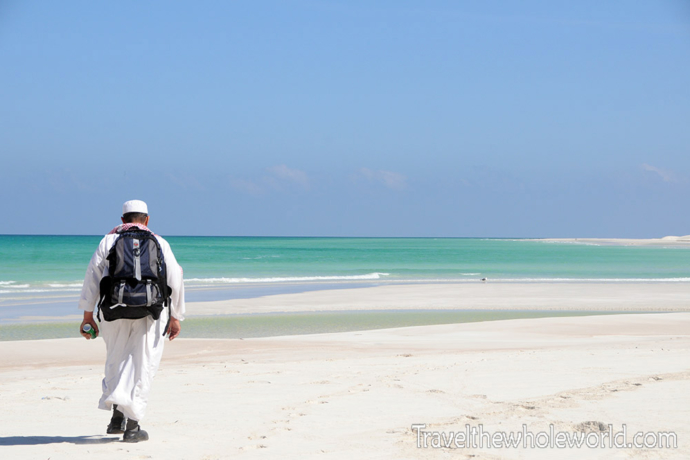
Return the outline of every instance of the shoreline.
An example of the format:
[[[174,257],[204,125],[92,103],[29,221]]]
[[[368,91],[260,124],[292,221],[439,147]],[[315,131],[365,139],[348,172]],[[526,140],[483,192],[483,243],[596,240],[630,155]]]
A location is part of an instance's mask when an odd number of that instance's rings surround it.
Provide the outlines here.
[[[571,317],[624,314],[629,312],[605,311],[517,310],[382,310],[328,311],[277,313],[234,314],[190,317],[183,322],[183,333],[181,337],[192,339],[234,339],[255,338],[378,330],[435,325],[498,321],[517,319]],[[41,322],[0,325],[0,342],[15,341],[64,339],[77,337],[77,331],[82,317],[78,317],[68,321],[52,322],[48,320]]]
[[[690,293],[685,282],[626,283],[610,282],[538,282],[526,283],[489,281],[485,283],[416,283],[398,284],[378,283],[367,286],[349,286],[328,285],[332,289],[316,290],[296,289],[295,292],[217,301],[187,302],[187,320],[182,323],[182,338],[187,330],[191,337],[221,338],[278,336],[284,334],[306,334],[452,323],[459,324],[479,319],[496,320],[535,316],[551,317],[606,314],[680,312],[690,311]],[[67,315],[25,315],[1,319],[0,324],[0,340],[23,340],[47,337],[51,338],[74,337],[73,329],[81,320],[80,311]]]
[[[686,236],[668,236],[660,238],[639,239],[617,238],[555,238],[525,239],[529,241],[539,241],[547,243],[580,244],[584,244],[600,246],[627,246],[650,247],[682,248],[686,249],[690,248],[690,235]]]
[[[403,282],[333,283],[310,286],[299,285],[277,286],[267,292],[253,286],[238,289],[234,297],[228,300],[187,301],[187,317],[240,314],[314,312],[325,311],[432,310],[531,310],[664,312],[690,310],[690,294],[687,281],[593,280],[528,281],[490,279],[486,283],[478,280],[459,282]],[[0,304],[0,325],[31,324],[51,321],[58,322],[80,320],[81,312],[72,303],[63,299],[54,304]]]
[[[669,312],[690,310],[688,282],[682,281],[630,282],[573,281],[527,282],[490,280],[486,282],[434,282],[397,283],[391,282],[330,284],[318,286],[303,286],[277,287],[272,291],[257,290],[253,287],[238,290],[239,295],[229,300],[212,300],[187,302],[187,318],[237,314],[365,311],[418,310],[505,310],[576,311]],[[43,306],[7,305],[0,306],[0,325],[36,324],[50,322],[79,321],[82,312],[64,301],[46,310]]]

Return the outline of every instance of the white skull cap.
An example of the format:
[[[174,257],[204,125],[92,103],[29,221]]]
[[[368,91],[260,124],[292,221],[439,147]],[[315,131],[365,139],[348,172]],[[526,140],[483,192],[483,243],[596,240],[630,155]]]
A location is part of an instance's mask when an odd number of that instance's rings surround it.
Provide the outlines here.
[[[148,210],[147,205],[144,201],[138,200],[131,200],[123,203],[123,212],[122,210],[123,215],[130,213],[141,213],[148,214]]]

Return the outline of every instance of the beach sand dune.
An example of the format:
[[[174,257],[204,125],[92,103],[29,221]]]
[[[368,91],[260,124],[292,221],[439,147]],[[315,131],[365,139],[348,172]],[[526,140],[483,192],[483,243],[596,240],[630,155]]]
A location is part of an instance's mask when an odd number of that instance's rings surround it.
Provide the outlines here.
[[[384,330],[236,340],[204,340],[180,339],[169,344],[152,392],[148,416],[142,424],[151,434],[151,441],[131,446],[104,434],[109,414],[96,410],[104,353],[103,342],[69,339],[0,343],[0,401],[4,412],[0,422],[0,451],[3,458],[86,458],[247,459],[361,458],[404,459],[468,458],[481,459],[604,459],[689,458],[690,452],[690,312],[534,319],[402,328]],[[531,431],[547,431],[550,423],[558,430],[594,429],[611,424],[618,430],[626,423],[629,434],[639,431],[676,431],[679,449],[544,449],[419,449],[413,424],[425,424],[427,430],[457,431],[482,424],[485,430],[519,431],[525,423]]]

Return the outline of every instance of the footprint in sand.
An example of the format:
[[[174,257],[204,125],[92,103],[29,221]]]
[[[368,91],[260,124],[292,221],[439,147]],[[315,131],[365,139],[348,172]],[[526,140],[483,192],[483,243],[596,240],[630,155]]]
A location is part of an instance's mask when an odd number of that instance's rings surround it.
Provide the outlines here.
[[[608,426],[602,422],[596,421],[587,421],[578,424],[574,426],[575,430],[581,432],[605,432],[608,430]]]

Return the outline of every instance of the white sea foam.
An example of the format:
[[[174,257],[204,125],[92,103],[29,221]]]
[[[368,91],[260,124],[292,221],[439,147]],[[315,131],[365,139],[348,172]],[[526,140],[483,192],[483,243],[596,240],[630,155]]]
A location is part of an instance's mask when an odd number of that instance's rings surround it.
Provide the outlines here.
[[[371,274],[344,276],[316,276],[294,277],[281,277],[259,278],[193,278],[185,280],[185,283],[196,284],[225,284],[248,283],[264,283],[287,282],[314,281],[341,280],[372,280],[379,279],[384,276],[389,276],[389,273],[369,273]]]
[[[48,284],[49,287],[54,288],[81,288],[83,284],[82,282],[78,282],[73,283],[69,283],[65,284],[55,283]]]
[[[16,281],[0,281],[0,294],[12,294],[45,293],[54,293],[77,292],[81,292],[82,282],[53,283],[37,282],[34,283],[16,284]]]
[[[339,276],[270,277],[262,278],[247,278],[243,277],[231,278],[226,277],[212,278],[193,278],[185,280],[185,285],[202,287],[215,285],[249,283],[307,282],[330,281],[382,280],[391,274],[377,272],[361,275]],[[686,283],[690,282],[690,277],[668,278],[548,278],[544,277],[536,278],[494,278],[488,277],[488,283]],[[39,284],[34,285],[24,284],[16,285],[14,281],[3,281],[1,285],[0,294],[10,294],[14,295],[36,293],[44,294],[73,293],[81,291],[82,283],[61,283]],[[388,279],[400,283],[428,284],[433,283],[479,283],[479,278],[400,278]],[[462,273],[466,276],[477,276],[481,273]]]
[[[29,293],[47,293],[70,292],[80,292],[82,289],[22,289],[20,290],[0,290],[0,294],[17,294],[22,293],[20,294]]]
[[[592,242],[578,241],[557,241],[537,240],[527,240],[545,244],[566,244],[584,246],[602,246],[602,244]]]

